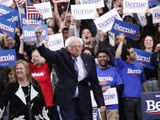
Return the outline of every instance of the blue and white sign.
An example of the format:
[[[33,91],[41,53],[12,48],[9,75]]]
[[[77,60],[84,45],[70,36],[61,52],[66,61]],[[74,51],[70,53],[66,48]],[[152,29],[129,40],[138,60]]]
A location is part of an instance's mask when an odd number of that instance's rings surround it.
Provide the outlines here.
[[[134,50],[136,53],[137,57],[137,61],[143,64],[144,67],[147,68],[153,69],[153,67],[150,63],[152,53],[148,52],[138,49],[134,48]]]
[[[50,34],[49,39],[46,44],[47,44],[48,48],[53,51],[55,51],[61,49],[63,46],[64,48],[64,42],[62,33],[56,33],[58,34],[51,35]]]
[[[29,26],[27,25],[32,26],[42,25],[43,24],[43,20],[41,19],[35,20],[37,19],[28,20],[26,19],[26,15],[25,14],[21,14],[21,23],[22,25],[20,26]]]
[[[100,8],[104,7],[104,0],[80,0],[80,3],[83,4],[93,4],[97,7],[95,8]],[[107,5],[108,5],[108,4],[107,3]]]
[[[42,2],[44,3],[34,4],[34,7],[42,14],[43,18],[43,19],[52,18],[53,16],[51,5],[51,3],[49,2]]]
[[[77,5],[71,5],[71,11],[72,15],[75,20],[88,19],[95,19],[96,17],[96,8],[94,4],[81,4]]]
[[[154,7],[150,9],[149,10],[150,13],[151,11],[153,19],[153,23],[159,23],[160,21],[160,6],[156,6],[158,7]]]
[[[123,35],[127,38],[131,38],[132,39],[136,38],[136,33],[138,32],[139,28],[139,26],[134,24],[129,23],[121,21],[116,19],[112,27],[111,32],[119,35],[121,34],[125,34]]]
[[[157,0],[148,0],[149,7],[150,6],[154,6],[158,5],[158,4]]]
[[[13,38],[15,38],[15,23],[7,21],[6,19],[1,18],[0,21],[0,33],[6,33]]]
[[[160,92],[149,92],[147,93],[143,93],[141,98],[142,110],[143,120],[148,120],[160,118]]]
[[[20,25],[20,23],[18,11],[14,10],[12,10],[12,12],[11,10],[9,14],[7,14],[0,16],[11,22],[15,22],[17,27],[17,25]]]
[[[0,4],[0,16],[8,14],[12,11],[14,10],[11,8]]]
[[[114,24],[115,19],[122,20],[122,19],[115,8],[111,10],[98,18],[95,19],[94,22],[98,30],[102,30],[104,33],[111,30],[112,28],[113,22]]]
[[[23,32],[24,38],[24,42],[36,42],[37,40],[35,33],[35,31],[36,27],[39,27],[37,26],[23,26]],[[41,25],[42,30],[43,30],[41,39],[44,40],[46,39],[48,32],[48,31],[47,27],[48,29],[47,25]]]
[[[100,117],[99,111],[97,107],[93,107],[92,110],[92,112],[93,120],[101,120]]]
[[[148,0],[123,0],[123,13],[146,13],[146,12],[148,8]]]
[[[0,50],[0,66],[12,66],[16,65],[16,54],[15,49],[10,49],[12,50]]]
[[[146,26],[147,22],[146,16],[145,13],[137,13],[137,16],[139,20],[141,26],[144,26],[142,27]]]

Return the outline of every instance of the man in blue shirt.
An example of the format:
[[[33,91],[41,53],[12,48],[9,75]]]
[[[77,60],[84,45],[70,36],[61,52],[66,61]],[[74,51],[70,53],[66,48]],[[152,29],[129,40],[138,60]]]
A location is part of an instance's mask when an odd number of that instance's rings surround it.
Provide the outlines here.
[[[144,91],[147,91],[145,82],[146,80],[145,76],[144,75],[144,70],[142,65],[141,67],[141,64],[135,61],[137,57],[136,58],[136,54],[133,49],[132,46],[126,45],[123,46],[123,44],[125,40],[123,35],[121,35],[120,34],[119,39],[120,42],[116,51],[116,62],[118,70],[119,73],[122,79],[124,84],[124,88],[122,96],[122,105],[124,116],[123,120],[140,120],[142,119],[141,112],[141,94],[144,88]],[[142,87],[143,85],[143,89]]]
[[[117,92],[120,94],[121,94],[123,90],[123,86],[122,81],[119,74],[118,73],[116,68],[110,65],[110,55],[107,49],[102,49],[104,50],[99,50],[97,53],[97,57],[99,65],[97,67],[97,74],[99,82],[99,83],[101,86],[103,92],[106,92],[106,90],[112,87],[113,87],[117,88]],[[106,114],[101,114],[102,118],[102,120],[119,120],[118,105],[119,104],[116,104],[112,105],[107,105],[106,108]]]

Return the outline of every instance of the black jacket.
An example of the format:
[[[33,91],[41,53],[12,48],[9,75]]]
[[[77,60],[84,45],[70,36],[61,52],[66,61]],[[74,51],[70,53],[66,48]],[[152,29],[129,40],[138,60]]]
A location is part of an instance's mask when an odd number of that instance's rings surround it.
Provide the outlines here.
[[[79,89],[80,109],[83,112],[87,112],[91,110],[90,88],[90,86],[87,84],[90,83],[98,106],[104,106],[104,101],[101,89],[99,85],[97,77],[95,61],[94,60],[91,56],[85,55],[81,55],[81,57],[84,63],[85,67],[87,71],[87,77],[83,80],[79,82],[78,81],[76,76],[76,72],[74,68],[74,62],[69,52],[64,48],[60,49],[62,50],[55,51],[51,51],[48,49],[43,45],[42,46],[38,48],[38,49],[40,53],[44,58],[57,65],[59,82],[58,83],[55,89],[55,101],[59,106],[64,108],[68,108],[72,102],[72,99],[76,90],[77,85]]]

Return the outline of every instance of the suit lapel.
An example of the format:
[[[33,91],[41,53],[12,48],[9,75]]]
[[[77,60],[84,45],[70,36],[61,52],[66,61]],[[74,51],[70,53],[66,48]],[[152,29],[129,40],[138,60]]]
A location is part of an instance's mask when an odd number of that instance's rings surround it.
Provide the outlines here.
[[[83,62],[86,69],[87,73],[89,73],[89,68],[87,59],[82,53],[81,57]]]
[[[38,94],[38,93],[34,88],[32,84],[31,86],[31,95],[30,93],[31,102]]]
[[[19,87],[15,94],[25,105],[27,104],[26,101],[25,95],[22,89],[21,85],[19,85]],[[31,86],[31,91],[30,96],[31,102],[38,94],[38,93],[34,88],[32,84]]]
[[[68,67],[69,67],[68,74],[70,74],[74,79],[78,81],[77,79],[76,72],[74,69],[74,61],[71,56],[69,52],[66,50],[65,49],[65,53],[64,56],[66,61],[65,61]]]
[[[19,87],[15,94],[26,106],[26,101],[24,93],[21,86],[19,84]]]

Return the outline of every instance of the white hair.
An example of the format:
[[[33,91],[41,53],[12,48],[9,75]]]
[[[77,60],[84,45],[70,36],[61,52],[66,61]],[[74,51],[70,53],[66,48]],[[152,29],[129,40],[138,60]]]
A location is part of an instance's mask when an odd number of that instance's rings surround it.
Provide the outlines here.
[[[73,41],[78,40],[82,43],[80,44],[83,45],[83,42],[81,38],[74,36],[72,36],[68,38],[65,40],[65,48],[69,47],[73,42]]]

